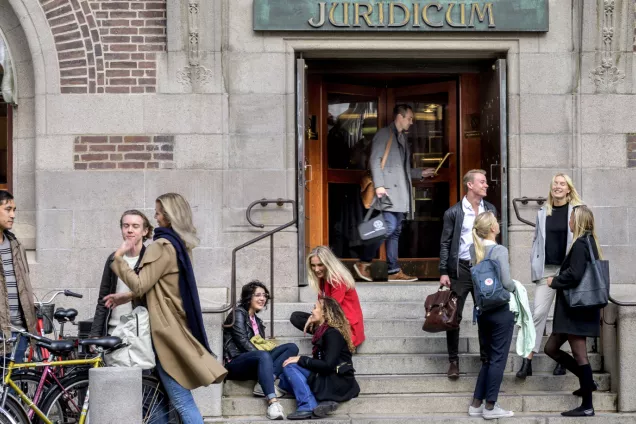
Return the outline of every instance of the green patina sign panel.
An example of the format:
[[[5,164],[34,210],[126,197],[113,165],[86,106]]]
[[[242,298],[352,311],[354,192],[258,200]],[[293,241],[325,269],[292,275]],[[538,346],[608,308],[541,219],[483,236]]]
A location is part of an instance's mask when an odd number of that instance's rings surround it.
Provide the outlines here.
[[[284,0],[254,0],[254,18],[253,23],[255,31],[350,31],[355,32],[406,31],[415,32],[422,31],[489,32],[502,31],[513,32],[522,31],[547,32],[549,28],[548,0],[459,0],[440,2],[409,0],[385,1],[376,0],[358,1]]]

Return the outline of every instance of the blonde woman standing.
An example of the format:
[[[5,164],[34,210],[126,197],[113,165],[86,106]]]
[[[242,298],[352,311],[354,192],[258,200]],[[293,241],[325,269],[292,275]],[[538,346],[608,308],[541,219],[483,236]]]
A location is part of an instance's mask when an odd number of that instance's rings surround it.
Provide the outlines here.
[[[318,246],[311,251],[307,258],[306,265],[309,270],[308,274],[309,284],[321,297],[327,296],[336,300],[340,305],[351,327],[352,338],[354,346],[358,346],[365,340],[363,316],[357,292],[355,288],[355,281],[352,275],[327,246]],[[298,330],[312,332],[310,321],[311,314],[303,312],[293,312],[290,321]]]
[[[500,387],[502,382],[514,329],[514,315],[510,310],[509,303],[505,303],[500,306],[480,312],[478,316],[478,328],[479,342],[485,356],[482,360],[482,364],[477,381],[472,402],[469,408],[469,416],[481,416],[486,419],[493,419],[510,417],[515,414],[502,408],[497,404]],[[510,275],[509,254],[506,247],[497,244],[496,238],[500,231],[496,216],[490,211],[479,214],[475,219],[472,230],[473,243],[469,250],[473,267],[478,264],[488,256],[490,260],[498,262],[500,274],[499,279],[504,288],[509,292],[514,292],[515,285]]]
[[[580,387],[574,394],[582,397],[582,403],[578,408],[562,413],[563,416],[576,417],[595,416],[592,400],[592,392],[597,390],[587,353],[586,337],[596,338],[600,336],[600,308],[569,308],[563,290],[576,288],[580,283],[586,269],[587,263],[592,260],[588,240],[594,256],[597,260],[602,258],[601,251],[595,229],[593,214],[588,207],[582,205],[575,207],[569,221],[569,226],[573,234],[574,241],[563,263],[557,276],[548,278],[547,285],[556,292],[556,300],[554,314],[553,331],[548,340],[545,347],[545,353],[579,378]],[[560,349],[566,341],[570,344],[572,356]]]
[[[569,218],[574,207],[583,204],[570,177],[563,173],[558,173],[552,179],[547,204],[538,211],[536,222],[533,246],[531,257],[531,277],[536,286],[535,291],[533,317],[536,335],[535,347],[528,357],[523,359],[521,369],[517,372],[517,377],[523,379],[532,375],[532,359],[534,354],[539,352],[542,338],[546,325],[547,318],[555,297],[555,291],[550,289],[547,284],[548,278],[553,277],[558,271],[573,240],[573,234],[568,225]],[[565,370],[558,363],[553,372],[554,375],[565,375]]]
[[[154,232],[154,242],[148,246],[136,273],[122,257],[134,248],[133,240],[127,239],[115,253],[111,269],[130,289],[136,298],[145,297],[150,319],[152,340],[157,358],[156,369],[169,398],[185,424],[203,424],[203,420],[190,391],[201,386],[222,382],[228,371],[217,362],[209,346],[203,322],[198,294],[190,257],[192,250],[199,242],[193,222],[190,205],[180,194],[168,193],[156,198],[155,215],[158,225]],[[107,307],[117,306],[121,299],[116,294],[105,297]]]

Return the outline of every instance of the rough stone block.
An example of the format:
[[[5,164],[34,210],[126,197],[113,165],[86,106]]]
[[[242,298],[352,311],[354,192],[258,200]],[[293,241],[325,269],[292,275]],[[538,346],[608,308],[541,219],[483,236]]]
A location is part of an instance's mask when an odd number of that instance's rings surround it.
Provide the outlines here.
[[[145,174],[145,206],[149,208],[153,208],[157,197],[165,193],[172,192],[179,193],[187,200],[194,211],[200,209],[217,210],[221,208],[222,190],[221,182],[222,180],[222,171],[173,170],[165,171],[150,171]]]
[[[134,367],[130,368],[124,367],[105,367],[101,368],[94,368],[89,371],[89,388],[91,395],[89,414],[90,422],[99,422],[105,424],[116,424],[124,422],[132,424],[141,424],[142,420],[142,369]]]
[[[618,314],[618,318],[617,335],[619,340],[617,352],[618,356],[618,374],[616,377],[618,381],[618,391],[620,394],[618,401],[618,411],[623,412],[632,412],[636,411],[636,379],[634,376],[633,368],[629,366],[636,360],[636,349],[634,349],[636,342],[634,328],[636,328],[636,310],[632,307],[619,307]]]
[[[521,103],[519,95],[508,95],[508,130],[510,135],[516,135],[520,133],[520,123]]]
[[[636,195],[636,187],[633,183],[633,174],[630,170],[624,169],[587,169],[582,171],[583,186],[580,192],[587,203],[592,206],[631,206],[633,197]],[[613,188],[608,191],[608,187]]]
[[[606,245],[613,242],[607,238],[598,233],[599,240],[603,253],[604,259],[610,260],[610,277],[611,285],[625,284],[632,288],[635,281],[634,274],[632,268],[634,261],[634,246],[620,246]]]
[[[13,174],[13,194],[15,197],[16,206],[18,210],[35,210],[36,206],[36,173],[32,172],[18,172]]]
[[[626,207],[594,207],[592,210],[595,218],[596,232],[599,237],[603,237],[601,243],[615,245],[629,245],[629,218],[628,213],[629,209]]]
[[[285,94],[285,84],[286,80],[285,63],[286,55],[283,53],[229,53],[228,65],[229,69],[229,87],[230,93],[239,93],[244,94],[248,93],[281,94]]]
[[[543,53],[554,52],[568,52],[573,51],[572,21],[573,16],[576,12],[572,4],[556,0],[549,0],[550,23],[551,21],[550,30],[546,33],[539,34],[539,51]],[[591,4],[586,4],[585,9],[596,7]],[[587,29],[586,32],[591,30]]]
[[[221,248],[198,248],[193,250],[193,264],[195,273],[199,286],[207,288],[212,287],[230,287],[231,275],[231,249]]]
[[[197,230],[197,234],[201,241],[199,246],[204,247],[221,247],[221,243],[223,238],[222,215],[218,209],[205,209],[199,208],[193,212],[193,222]]]
[[[36,134],[35,127],[33,124],[33,118],[35,115],[35,98],[24,98],[20,97],[19,102],[20,100],[19,106],[17,109],[18,113],[15,113],[13,119],[14,133],[19,135],[21,137],[30,138],[34,138]]]
[[[586,118],[582,120],[582,133],[602,133],[603,135],[612,134],[620,134],[636,132],[636,121],[633,119],[631,111],[636,107],[636,96],[628,95],[581,95],[581,115]]]
[[[41,136],[37,138],[37,148],[34,153],[37,170],[60,170],[69,171],[73,170],[73,155],[74,137],[70,136],[59,136],[43,137]],[[22,146],[20,146],[19,150],[22,150]]]
[[[203,133],[220,134],[223,130],[222,118],[223,100],[224,96],[212,94],[200,95],[175,95],[162,95],[144,96],[143,111],[143,132],[148,133],[164,133],[199,134]]]
[[[224,157],[224,136],[218,135],[177,135],[175,142],[175,153],[176,167],[180,169],[223,169]]]
[[[100,209],[96,210],[81,210],[75,211],[74,222],[74,248],[110,248],[114,251],[122,243],[122,237],[119,223],[122,213],[127,209]],[[152,219],[151,215],[148,219]]]
[[[39,248],[47,248],[68,249],[73,247],[73,210],[49,210],[41,210],[37,211],[37,239]]]
[[[231,94],[229,101],[229,106],[230,120],[229,125],[231,134],[256,134],[260,135],[269,134],[283,134],[285,131],[285,96],[272,94]]]
[[[551,134],[568,133],[571,131],[572,119],[572,97],[567,95],[540,95],[528,94],[521,97],[520,122],[520,129],[522,134]]]
[[[35,150],[36,138],[23,138],[13,137],[13,145],[14,163],[15,165],[14,172],[28,172],[30,173],[35,172],[35,165],[36,159],[35,155],[36,149]]]
[[[576,58],[575,54],[567,52],[562,53],[543,53],[539,54],[527,53],[520,54],[520,90],[521,94],[564,94],[571,93],[576,76],[573,71]]]
[[[235,0],[228,3],[228,21],[227,25],[228,31],[228,47],[231,52],[259,52],[263,51],[263,38],[261,34],[253,31],[253,0]]]
[[[583,168],[624,168],[627,160],[625,134],[582,134],[582,164]]]
[[[525,284],[531,283],[530,261],[531,247],[518,247],[512,244],[509,247],[509,253],[511,272],[511,277]]]
[[[116,171],[82,172],[82,177],[78,178],[77,173],[72,171],[39,171],[37,181],[38,205],[39,209],[58,209],[91,210],[103,208],[118,209],[116,208],[126,209],[143,206],[142,201],[144,197],[144,188],[143,173],[138,171]]]
[[[521,158],[521,167],[544,168],[551,168],[568,167],[570,160],[570,153],[572,142],[572,138],[570,134],[547,135],[529,134],[520,136]]]
[[[47,131],[50,135],[65,134],[89,134],[112,133],[114,122],[119,133],[143,133],[145,129],[144,124],[144,96],[116,95],[104,94],[97,96],[46,95],[46,125]],[[156,128],[151,128],[152,133],[159,130]],[[157,96],[152,96],[153,101],[157,101]],[[176,110],[171,111],[174,115]],[[108,119],[103,118],[108,115]]]
[[[228,156],[230,168],[250,170],[251,169],[285,169],[285,150],[286,138],[284,134],[279,135],[264,136],[248,135],[238,135],[230,136],[230,142]]]

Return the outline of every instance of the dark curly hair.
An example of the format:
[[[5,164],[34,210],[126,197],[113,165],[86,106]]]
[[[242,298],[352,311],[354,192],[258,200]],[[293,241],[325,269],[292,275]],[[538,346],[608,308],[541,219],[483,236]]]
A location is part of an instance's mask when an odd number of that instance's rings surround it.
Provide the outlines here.
[[[261,281],[257,280],[253,280],[242,287],[241,293],[241,297],[238,304],[246,310],[249,310],[252,298],[257,289],[260,288],[264,290],[267,296],[265,306],[267,306],[269,299],[270,294],[267,288]]]

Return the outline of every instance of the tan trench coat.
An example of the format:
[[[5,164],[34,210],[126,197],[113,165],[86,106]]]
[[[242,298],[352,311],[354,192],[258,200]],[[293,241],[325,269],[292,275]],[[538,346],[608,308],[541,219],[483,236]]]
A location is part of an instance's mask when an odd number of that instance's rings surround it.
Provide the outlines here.
[[[139,274],[135,273],[122,257],[116,257],[110,267],[131,290],[136,297],[145,296],[150,319],[152,339],[155,350],[163,369],[183,387],[191,390],[201,386],[222,382],[228,372],[198,341],[191,333],[188,327],[179,289],[179,273],[176,252],[171,243],[164,239],[159,239],[148,246],[140,264]]]

